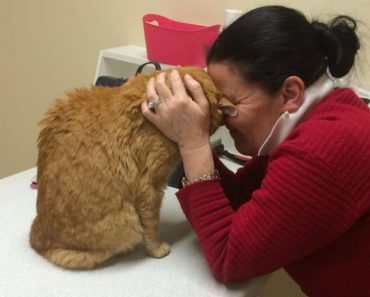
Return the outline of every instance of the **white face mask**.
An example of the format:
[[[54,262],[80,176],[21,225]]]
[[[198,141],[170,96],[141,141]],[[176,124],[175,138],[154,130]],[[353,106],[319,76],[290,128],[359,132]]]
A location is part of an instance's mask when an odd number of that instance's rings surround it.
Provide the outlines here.
[[[335,85],[334,81],[329,77],[325,74],[305,90],[305,95],[304,102],[297,111],[293,113],[289,113],[285,112],[281,115],[275,124],[266,140],[262,145],[258,153],[259,156],[269,155],[274,147],[283,142],[288,135],[291,131],[295,127],[303,120],[305,116],[311,109],[315,105],[319,102],[325,97],[334,89]]]

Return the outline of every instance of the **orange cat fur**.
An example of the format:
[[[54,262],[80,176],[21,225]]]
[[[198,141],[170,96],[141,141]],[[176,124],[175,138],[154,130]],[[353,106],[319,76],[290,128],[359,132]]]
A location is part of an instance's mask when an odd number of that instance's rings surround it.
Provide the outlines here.
[[[90,269],[119,253],[130,251],[143,240],[147,252],[150,256],[158,258],[166,256],[170,250],[169,245],[158,238],[159,213],[163,194],[169,175],[180,159],[177,145],[168,139],[141,115],[140,103],[146,99],[146,83],[154,73],[136,75],[121,87],[93,87],[79,89],[69,93],[66,100],[57,100],[40,123],[44,126],[40,133],[38,143],[39,152],[37,164],[38,168],[37,178],[39,185],[37,201],[37,215],[31,228],[30,239],[31,246],[40,254],[54,264],[71,269]],[[194,67],[179,67],[180,76],[189,73],[201,83],[204,91],[211,104],[211,133],[220,125],[222,117],[218,110],[217,104],[221,96],[204,70]]]

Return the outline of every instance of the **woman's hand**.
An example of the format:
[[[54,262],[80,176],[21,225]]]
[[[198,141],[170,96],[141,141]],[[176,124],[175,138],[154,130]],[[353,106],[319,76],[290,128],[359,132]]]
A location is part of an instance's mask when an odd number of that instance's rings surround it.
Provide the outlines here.
[[[187,73],[184,78],[185,86],[177,70],[172,70],[169,75],[169,87],[166,83],[166,73],[162,72],[156,77],[150,79],[147,85],[147,92],[148,102],[143,102],[141,106],[142,112],[145,117],[161,130],[164,135],[175,142],[179,145],[180,151],[184,152],[196,150],[204,146],[209,144],[210,114],[209,103],[204,94],[200,84]],[[148,103],[155,100],[160,100],[159,104],[156,105],[154,110],[148,107]],[[186,91],[185,87],[189,90],[193,98],[189,97]]]

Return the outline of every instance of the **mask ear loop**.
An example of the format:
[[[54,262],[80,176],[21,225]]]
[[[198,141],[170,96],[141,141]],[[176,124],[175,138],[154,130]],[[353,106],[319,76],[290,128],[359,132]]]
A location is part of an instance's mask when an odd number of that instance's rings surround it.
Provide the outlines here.
[[[344,78],[334,78],[329,69],[329,67],[326,68],[326,73],[330,80],[333,82],[335,87],[349,87],[350,83],[351,82],[347,79],[343,77]]]
[[[330,71],[329,67],[327,67],[326,70],[326,74],[328,75],[329,79],[333,81],[335,83],[336,82],[336,78],[333,77]]]

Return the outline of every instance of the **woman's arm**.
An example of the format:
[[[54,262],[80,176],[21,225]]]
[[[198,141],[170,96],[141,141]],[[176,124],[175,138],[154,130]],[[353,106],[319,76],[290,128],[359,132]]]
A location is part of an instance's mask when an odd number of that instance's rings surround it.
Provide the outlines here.
[[[265,172],[268,160],[268,157],[255,157],[246,162],[244,166],[238,169],[235,173],[230,170],[215,156],[214,159],[215,167],[218,171],[220,175],[221,179],[221,184],[224,191],[230,202],[232,207],[234,210],[238,209],[241,205],[249,200],[253,192],[260,187],[262,181],[265,175]]]
[[[296,150],[282,149],[281,154],[272,160],[269,165],[268,171],[259,189],[253,192],[251,199],[235,211],[231,205],[222,188],[220,180],[214,180],[188,186],[177,193],[181,205],[197,236],[206,258],[212,271],[220,280],[225,281],[252,278],[275,270],[288,265],[303,258],[331,242],[341,234],[346,231],[358,216],[357,209],[353,204],[349,195],[338,177],[328,168],[324,162],[305,152]],[[315,186],[308,187],[307,183]]]

